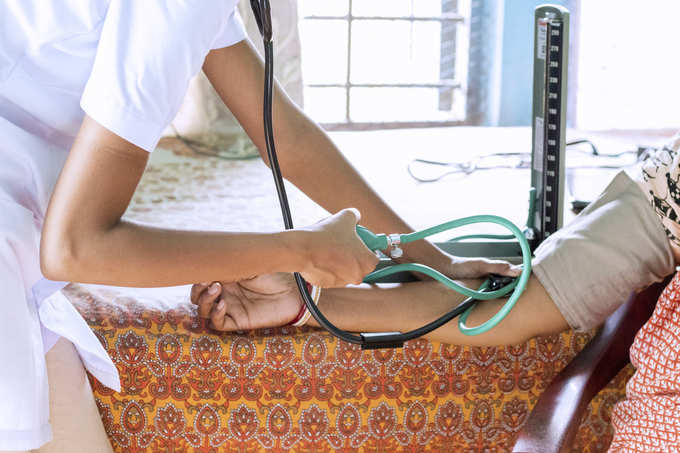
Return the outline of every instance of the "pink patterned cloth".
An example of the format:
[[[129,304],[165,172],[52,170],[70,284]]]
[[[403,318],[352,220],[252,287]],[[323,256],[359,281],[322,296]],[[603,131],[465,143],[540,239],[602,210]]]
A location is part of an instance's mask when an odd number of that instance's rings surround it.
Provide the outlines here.
[[[680,452],[680,274],[676,274],[659,299],[652,316],[638,333],[630,352],[631,362],[637,370],[627,385],[626,393],[627,399],[617,404],[611,417],[615,430],[615,435],[610,448],[610,452]]]

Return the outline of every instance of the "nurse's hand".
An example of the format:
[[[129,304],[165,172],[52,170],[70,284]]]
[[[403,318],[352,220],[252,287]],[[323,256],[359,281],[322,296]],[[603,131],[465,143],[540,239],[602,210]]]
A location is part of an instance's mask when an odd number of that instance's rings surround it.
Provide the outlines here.
[[[360,219],[358,210],[352,208],[341,211],[311,226],[297,229],[296,233],[302,238],[298,244],[303,254],[302,267],[299,271],[304,279],[314,285],[326,288],[331,287],[343,287],[349,284],[360,284],[365,276],[374,270],[379,261],[378,257],[367,248],[356,233],[356,226]]]
[[[221,331],[247,330],[260,328],[281,326],[290,323],[297,315],[300,310],[302,302],[293,278],[291,274],[283,273],[260,275],[251,279],[235,282],[218,282],[197,284],[192,287],[191,294],[191,302],[198,306],[198,313],[201,318],[209,319],[211,328]]]

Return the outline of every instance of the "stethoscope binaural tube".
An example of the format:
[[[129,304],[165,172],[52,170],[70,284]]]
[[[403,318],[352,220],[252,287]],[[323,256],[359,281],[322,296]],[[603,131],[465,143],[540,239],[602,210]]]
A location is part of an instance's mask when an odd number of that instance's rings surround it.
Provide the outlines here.
[[[285,187],[281,173],[275,147],[273,127],[273,87],[274,89],[272,26],[269,0],[251,0],[251,4],[259,30],[263,38],[265,57],[265,71],[263,112],[266,149],[278,196],[285,228],[293,229],[293,223]],[[297,271],[294,276],[301,295],[306,306],[319,325],[341,339],[350,343],[361,344],[365,343],[362,336],[343,331],[329,322],[317,308],[308,292],[306,282]]]
[[[440,327],[455,317],[464,314],[459,321],[459,326],[462,332],[469,335],[475,335],[485,332],[500,322],[514,305],[527,283],[531,269],[529,246],[523,234],[515,225],[504,219],[493,216],[476,216],[446,223],[420,232],[401,235],[376,235],[362,227],[357,226],[357,232],[367,246],[373,250],[383,250],[394,242],[401,243],[411,242],[447,229],[470,223],[487,222],[497,223],[507,227],[520,243],[523,255],[523,270],[518,280],[501,288],[496,286],[496,282],[488,280],[476,291],[461,287],[451,279],[426,266],[415,264],[403,264],[369,274],[368,281],[381,276],[405,270],[425,273],[442,282],[453,289],[470,296],[462,303],[436,320],[424,326],[406,333],[396,332],[383,332],[354,334],[340,329],[333,324],[320,312],[308,291],[306,282],[299,273],[293,273],[299,291],[307,308],[320,326],[339,338],[347,342],[361,345],[362,349],[372,349],[402,347],[405,341],[420,337]],[[266,149],[272,172],[286,229],[293,229],[292,217],[275,148],[273,126],[273,106],[274,72],[271,11],[269,0],[251,0],[251,5],[263,40],[265,53],[265,71],[263,112]],[[513,292],[509,300],[494,317],[480,326],[466,327],[465,322],[478,299],[489,299],[507,294],[511,289]]]

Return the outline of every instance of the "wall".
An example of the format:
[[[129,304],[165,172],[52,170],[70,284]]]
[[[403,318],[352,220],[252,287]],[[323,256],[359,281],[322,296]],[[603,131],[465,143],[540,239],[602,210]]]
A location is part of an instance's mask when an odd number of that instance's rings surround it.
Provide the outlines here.
[[[680,37],[677,24],[680,13],[680,3],[676,0],[601,0],[595,1],[562,0],[550,2],[565,5],[571,12],[571,37],[568,112],[568,125],[582,129],[641,129],[680,128]],[[531,102],[533,43],[533,8],[545,1],[525,0],[503,0],[500,62],[500,95],[495,115],[481,124],[506,126],[529,125]]]
[[[677,29],[680,16],[680,3],[676,0],[647,0],[643,2],[631,0],[582,1],[581,38],[578,87],[577,124],[580,128],[595,129],[611,129],[680,128],[680,34]]]
[[[529,125],[531,116],[532,103],[533,51],[534,32],[533,28],[534,12],[536,6],[547,3],[562,5],[569,8],[570,0],[552,1],[548,2],[544,0],[505,0],[505,5],[503,13],[503,26],[500,101],[497,125],[506,126]]]

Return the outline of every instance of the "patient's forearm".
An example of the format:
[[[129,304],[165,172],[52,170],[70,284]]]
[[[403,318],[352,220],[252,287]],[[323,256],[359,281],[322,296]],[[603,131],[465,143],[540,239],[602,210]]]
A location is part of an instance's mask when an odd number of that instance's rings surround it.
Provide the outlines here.
[[[356,332],[399,331],[404,332],[421,326],[437,318],[463,301],[465,297],[435,282],[417,282],[413,283],[374,286],[364,285],[357,287],[324,290],[318,306],[326,317],[341,328]],[[568,328],[567,323],[539,281],[533,275],[525,291],[507,317],[491,330],[478,336],[468,336],[461,333],[456,319],[429,334],[428,338],[446,343],[485,346],[518,344],[536,335],[556,333]],[[489,319],[508,299],[480,301],[468,319],[468,325],[475,326]],[[477,288],[480,281],[464,281],[465,286]],[[313,317],[307,324],[317,325]]]

